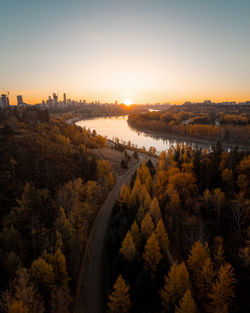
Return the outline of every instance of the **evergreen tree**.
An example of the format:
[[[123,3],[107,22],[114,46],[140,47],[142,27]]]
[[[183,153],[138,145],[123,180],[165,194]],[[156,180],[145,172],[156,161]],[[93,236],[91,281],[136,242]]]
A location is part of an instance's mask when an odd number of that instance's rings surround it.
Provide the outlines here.
[[[137,212],[136,219],[138,223],[142,223],[140,222],[144,219],[145,215],[145,208],[142,206],[140,206]]]
[[[40,258],[34,261],[33,262],[31,266],[31,273],[34,280],[44,291],[49,291],[54,288],[55,288],[55,276],[54,272],[53,267],[52,265],[47,263],[41,256]]]
[[[125,184],[123,184],[120,191],[120,201],[125,204],[128,205],[130,200],[130,192],[128,188]]]
[[[147,241],[143,255],[144,265],[145,263],[145,268],[149,270],[154,273],[155,272],[156,272],[158,266],[162,258],[162,255],[160,251],[160,248],[158,240],[154,232],[153,232]]]
[[[11,282],[10,281],[9,287],[1,296],[0,306],[1,312],[8,313],[12,310],[12,312],[24,313],[28,312],[29,313],[33,312],[40,313],[44,312],[43,300],[42,302],[41,297],[36,285],[34,283],[31,278],[28,270],[24,268],[19,268],[17,272],[16,278]]]
[[[14,302],[9,305],[8,308],[8,313],[29,313],[29,311],[27,307],[27,306],[24,305],[22,301],[18,301],[14,300]]]
[[[160,294],[162,301],[162,305],[163,309],[170,312],[173,309],[176,302],[180,297],[184,295],[185,291],[190,288],[189,274],[186,266],[184,262],[183,262],[179,264],[174,263],[171,267],[167,277],[166,275],[165,278],[165,282],[163,288],[160,292]]]
[[[179,307],[176,306],[175,313],[196,313],[198,312],[196,304],[192,296],[190,289],[187,289],[182,298],[180,299],[179,303]]]
[[[150,204],[149,214],[150,214],[155,224],[156,225],[161,218],[161,213],[158,201],[156,197],[154,197]]]
[[[156,236],[159,242],[160,246],[160,248],[162,252],[166,257],[167,253],[167,252],[169,244],[168,234],[167,233],[164,225],[162,219],[160,219],[156,227]]]
[[[154,225],[152,221],[152,219],[149,213],[147,212],[144,218],[141,223],[141,232],[142,236],[146,239],[151,235],[154,229]]]
[[[212,285],[211,290],[209,294],[209,297],[211,300],[208,310],[208,312],[219,313],[229,313],[232,306],[233,300],[235,296],[234,289],[234,284],[236,283],[236,279],[234,277],[233,270],[231,265],[227,263],[227,264],[221,266],[219,270],[217,279],[216,280]]]
[[[138,250],[140,247],[142,238],[141,237],[141,236],[138,225],[137,226],[136,220],[135,220],[132,225],[131,228],[131,234],[133,238],[133,240]]]
[[[120,253],[122,254],[127,261],[132,261],[134,258],[136,254],[136,249],[133,238],[130,232],[131,231],[128,231],[122,243],[122,245],[120,249]]]
[[[219,236],[220,237],[215,237],[215,247],[214,260],[217,268],[219,269],[221,265],[225,263],[224,251],[223,244],[223,238]]]
[[[127,313],[130,311],[131,303],[129,292],[129,288],[126,284],[125,280],[123,279],[121,275],[119,275],[113,287],[113,291],[111,295],[109,297],[108,308],[108,312],[111,313]]]
[[[200,241],[197,241],[193,246],[190,251],[187,262],[188,266],[189,269],[192,275],[193,276],[191,276],[194,281],[199,278],[200,273],[203,265],[209,256],[209,252],[207,242],[204,246]]]
[[[204,263],[201,270],[200,275],[198,278],[198,281],[196,281],[196,285],[194,286],[196,289],[197,298],[200,300],[200,304],[204,311],[206,311],[208,300],[208,295],[210,291],[216,274],[215,273],[213,264],[210,258],[207,258],[207,259]]]

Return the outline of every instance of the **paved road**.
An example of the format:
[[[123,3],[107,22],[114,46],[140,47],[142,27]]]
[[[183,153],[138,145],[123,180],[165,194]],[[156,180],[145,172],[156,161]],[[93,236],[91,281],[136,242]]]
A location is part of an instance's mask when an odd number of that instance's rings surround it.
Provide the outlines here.
[[[117,177],[117,182],[102,206],[96,218],[89,237],[90,238],[87,247],[87,257],[85,253],[85,259],[82,264],[81,271],[79,278],[79,282],[76,294],[75,309],[75,313],[100,313],[102,309],[102,296],[101,292],[102,278],[101,267],[102,269],[102,261],[105,242],[105,236],[108,223],[112,213],[112,209],[119,195],[122,184],[126,184],[142,162],[142,155],[140,155],[140,161],[135,166],[131,168],[124,174]],[[85,269],[87,265],[89,269]]]

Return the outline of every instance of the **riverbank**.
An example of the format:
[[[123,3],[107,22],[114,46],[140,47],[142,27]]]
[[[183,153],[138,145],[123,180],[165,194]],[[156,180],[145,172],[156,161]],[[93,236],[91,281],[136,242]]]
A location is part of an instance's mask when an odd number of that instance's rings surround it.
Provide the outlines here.
[[[200,146],[211,146],[217,143],[219,141],[215,140],[208,140],[202,139],[186,136],[175,135],[171,134],[167,134],[163,132],[152,131],[152,130],[138,128],[132,125],[128,119],[128,124],[131,129],[142,133],[146,136],[149,136],[155,139],[171,140],[177,142],[182,142],[187,144],[191,146],[195,145]],[[245,150],[249,151],[250,150],[250,146],[241,145],[222,142],[220,141],[222,147],[226,149],[226,150],[230,150],[236,147],[237,147],[241,150]]]

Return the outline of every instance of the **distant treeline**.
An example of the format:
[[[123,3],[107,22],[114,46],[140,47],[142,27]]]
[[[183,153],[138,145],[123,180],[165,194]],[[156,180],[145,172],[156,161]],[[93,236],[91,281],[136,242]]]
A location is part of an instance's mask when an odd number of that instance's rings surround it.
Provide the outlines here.
[[[16,119],[19,121],[29,123],[34,122],[32,123],[40,122],[44,122],[45,123],[49,121],[49,115],[47,109],[42,110],[34,106],[33,107],[31,106],[27,108],[19,108],[16,106],[10,106],[12,107],[4,108],[0,108],[0,123],[7,121],[11,119]]]
[[[34,123],[33,113],[44,114],[33,108],[25,112],[29,122],[13,113],[4,123],[0,124],[0,220],[0,273],[1,277],[0,288],[1,292],[0,307],[0,312],[23,312],[28,313],[41,312],[72,312],[74,294],[79,275],[79,270],[85,246],[95,217],[101,204],[115,181],[109,163],[103,160],[97,160],[91,153],[89,148],[97,148],[105,145],[106,141],[103,137],[90,135],[87,131],[74,125],[69,125],[59,120],[51,120],[45,123]]]
[[[109,269],[109,290],[107,294],[107,313],[130,312],[209,313],[250,312],[248,291],[250,258],[250,215],[250,154],[236,149],[226,153],[218,143],[210,153],[179,144],[160,154],[158,167],[155,169],[150,161],[139,169],[129,185],[122,187],[119,198],[113,210],[113,215],[108,229],[107,250]]]
[[[152,112],[144,114],[131,114],[128,118],[128,122],[131,126],[143,131],[153,131],[165,135],[169,134],[172,135],[187,137],[215,142],[219,140],[224,143],[243,145],[250,145],[250,111],[247,109],[237,108],[233,109],[228,107],[224,108],[219,108],[213,109],[213,107],[205,107],[201,106],[197,107],[180,106],[180,108],[177,106],[175,107],[163,112]]]

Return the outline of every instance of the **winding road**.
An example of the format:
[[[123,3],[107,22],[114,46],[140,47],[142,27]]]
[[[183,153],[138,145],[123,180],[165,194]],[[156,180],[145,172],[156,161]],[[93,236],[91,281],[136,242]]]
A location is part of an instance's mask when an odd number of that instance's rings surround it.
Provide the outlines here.
[[[102,279],[102,271],[103,255],[105,243],[105,237],[108,224],[112,213],[112,209],[119,195],[120,191],[122,185],[127,183],[133,174],[141,164],[143,160],[149,159],[149,157],[142,154],[139,154],[140,162],[139,162],[122,175],[117,177],[117,180],[115,185],[111,191],[100,209],[98,214],[94,222],[89,238],[81,268],[75,301],[75,313],[100,313],[102,310],[102,295],[101,291]]]

